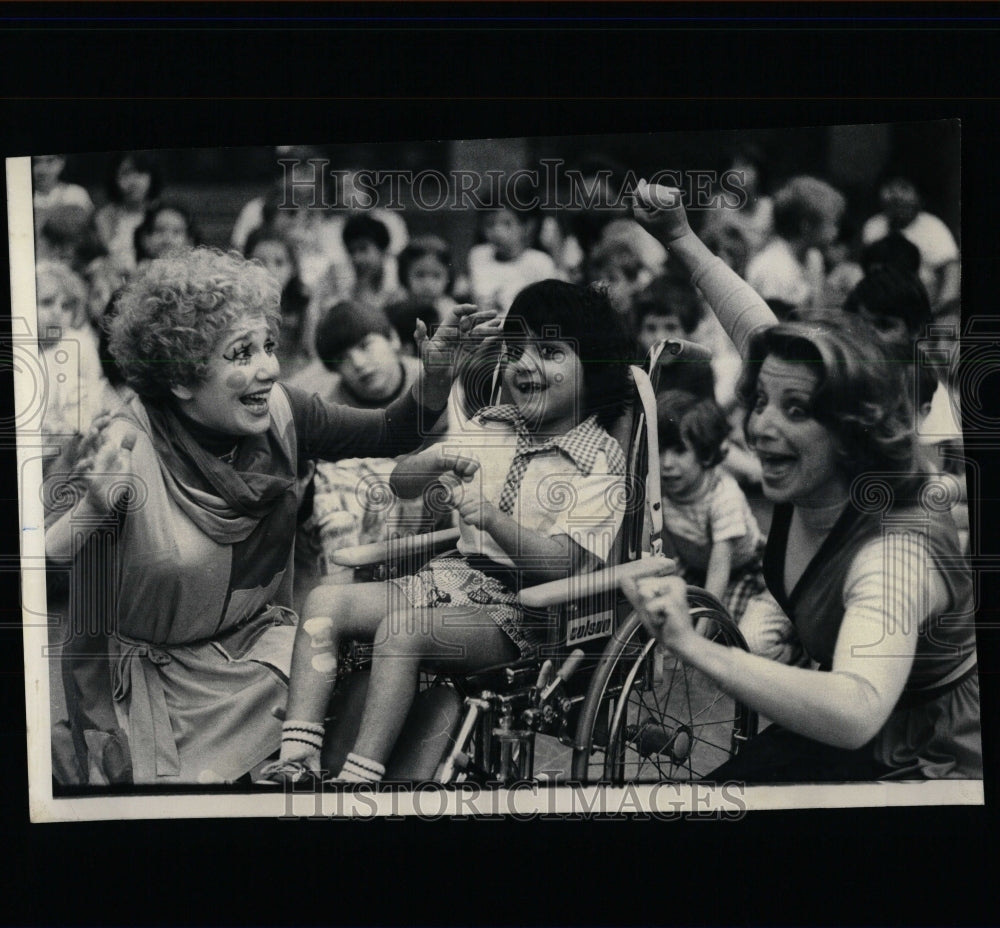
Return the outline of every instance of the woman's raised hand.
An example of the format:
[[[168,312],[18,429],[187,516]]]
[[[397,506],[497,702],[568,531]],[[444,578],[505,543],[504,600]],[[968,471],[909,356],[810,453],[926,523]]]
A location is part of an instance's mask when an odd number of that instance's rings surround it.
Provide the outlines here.
[[[647,632],[665,647],[672,648],[686,637],[696,635],[687,601],[687,589],[685,581],[676,575],[645,577],[634,580],[627,578],[622,579],[621,586],[624,593],[639,614]]]
[[[421,320],[417,321],[415,335],[418,352],[428,373],[454,373],[458,363],[486,339],[500,335],[502,321],[495,309],[479,309],[473,304],[460,304],[452,309],[447,319],[437,327],[433,335],[429,337],[426,324]]]
[[[101,428],[91,466],[86,472],[87,488],[86,498],[92,508],[102,513],[107,513],[119,508],[136,489],[129,482],[138,479],[132,470],[132,452],[138,435],[134,428],[127,429],[117,444],[109,439],[106,430]]]
[[[637,219],[652,230],[665,245],[690,233],[691,230],[682,200],[682,192],[678,188],[649,183],[644,179],[639,181],[636,190],[636,205],[633,212]]]

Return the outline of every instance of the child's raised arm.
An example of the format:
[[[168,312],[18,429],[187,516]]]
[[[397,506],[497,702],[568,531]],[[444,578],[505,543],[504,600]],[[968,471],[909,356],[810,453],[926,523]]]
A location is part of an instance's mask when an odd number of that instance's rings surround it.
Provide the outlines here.
[[[732,568],[733,540],[725,539],[713,542],[710,553],[705,582],[705,589],[718,599],[724,600]]]
[[[637,200],[635,215],[664,245],[675,260],[685,268],[743,358],[747,357],[750,338],[756,330],[776,325],[777,319],[764,300],[740,277],[719,258],[715,256],[690,228],[679,189],[640,182],[636,190]]]

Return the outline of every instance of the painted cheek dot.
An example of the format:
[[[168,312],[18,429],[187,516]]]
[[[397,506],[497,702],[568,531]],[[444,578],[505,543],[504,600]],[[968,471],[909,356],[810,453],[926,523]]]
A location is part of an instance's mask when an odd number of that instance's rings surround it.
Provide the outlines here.
[[[240,392],[244,390],[249,386],[250,380],[248,376],[241,372],[232,372],[226,378],[225,383],[226,387],[234,391]]]

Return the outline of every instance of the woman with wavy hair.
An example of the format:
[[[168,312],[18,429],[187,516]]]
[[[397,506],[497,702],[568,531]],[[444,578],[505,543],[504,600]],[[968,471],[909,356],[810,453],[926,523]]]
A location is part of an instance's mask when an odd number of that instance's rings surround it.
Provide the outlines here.
[[[411,390],[383,410],[361,410],[335,405],[278,383],[277,336],[280,321],[279,284],[262,266],[237,255],[201,248],[153,260],[139,272],[119,298],[110,329],[110,352],[135,395],[103,430],[82,497],[47,534],[48,556],[73,560],[92,614],[75,616],[78,627],[104,634],[107,660],[95,660],[95,641],[79,634],[68,646],[63,666],[78,752],[94,780],[163,784],[235,781],[249,772],[278,748],[281,726],[271,710],[284,702],[295,627],[291,604],[293,537],[309,460],[395,455],[414,450],[447,401],[458,343],[494,331],[493,314],[462,306],[432,338],[418,331],[424,365]]]
[[[691,232],[677,190],[640,185],[641,213],[679,264],[687,269],[745,359],[740,393],[746,408],[746,435],[761,461],[764,493],[775,507],[763,565],[768,588],[795,626],[811,666],[789,667],[700,637],[693,629],[680,577],[653,578],[626,585],[626,592],[657,641],[774,723],[709,778],[764,782],[846,781],[879,778],[982,778],[982,758],[971,577],[959,547],[946,486],[921,472],[915,452],[910,396],[899,370],[882,351],[873,329],[858,317],[814,314],[779,324],[763,301]]]

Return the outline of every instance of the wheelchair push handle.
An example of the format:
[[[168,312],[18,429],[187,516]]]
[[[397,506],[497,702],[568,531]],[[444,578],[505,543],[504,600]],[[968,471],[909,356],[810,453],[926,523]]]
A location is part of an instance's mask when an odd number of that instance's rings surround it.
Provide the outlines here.
[[[693,361],[711,361],[713,356],[711,351],[700,344],[679,338],[665,340],[664,351],[678,360]]]
[[[554,667],[554,662],[550,659],[546,659],[540,669],[535,685],[536,690],[542,690],[550,680]]]

